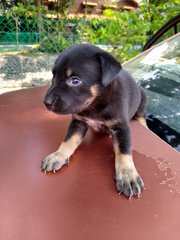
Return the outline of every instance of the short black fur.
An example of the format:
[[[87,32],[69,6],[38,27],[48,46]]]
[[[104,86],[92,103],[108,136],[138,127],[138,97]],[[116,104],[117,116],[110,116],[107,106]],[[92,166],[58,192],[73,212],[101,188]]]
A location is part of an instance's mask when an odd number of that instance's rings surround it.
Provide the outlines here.
[[[133,78],[122,68],[120,63],[110,54],[90,44],[81,44],[72,47],[64,51],[57,59],[53,68],[53,75],[52,84],[46,94],[44,101],[47,109],[59,114],[72,114],[73,118],[66,137],[64,143],[77,134],[83,139],[89,125],[96,130],[108,130],[112,136],[116,159],[116,168],[117,190],[122,192],[129,197],[133,195],[139,195],[143,186],[143,182],[137,172],[133,164],[132,158],[131,135],[129,125],[129,120],[133,118],[145,118],[146,114],[146,98],[144,92],[137,84]],[[43,168],[45,171],[49,163],[43,164]],[[136,191],[133,193],[133,186],[136,186]]]

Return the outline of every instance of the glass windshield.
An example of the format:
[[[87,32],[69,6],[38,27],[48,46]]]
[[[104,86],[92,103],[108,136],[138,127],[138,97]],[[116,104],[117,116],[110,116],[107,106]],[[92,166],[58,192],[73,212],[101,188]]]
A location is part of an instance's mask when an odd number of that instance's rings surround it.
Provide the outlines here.
[[[178,34],[173,37],[157,46],[147,51],[126,63],[123,66],[138,82],[145,90],[146,94],[148,98],[148,112],[152,114],[166,124],[180,133],[180,34]]]

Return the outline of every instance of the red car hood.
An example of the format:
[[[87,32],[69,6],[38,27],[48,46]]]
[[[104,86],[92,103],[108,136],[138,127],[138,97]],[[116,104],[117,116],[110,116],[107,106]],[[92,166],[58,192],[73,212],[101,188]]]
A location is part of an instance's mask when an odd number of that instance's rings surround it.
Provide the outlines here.
[[[89,131],[82,144],[71,158],[70,165],[65,167],[56,174],[51,173],[47,174],[40,171],[41,160],[48,154],[56,150],[65,135],[70,120],[70,116],[59,116],[47,111],[44,107],[42,101],[46,88],[42,87],[33,89],[23,90],[1,95],[0,100],[0,199],[0,240],[23,240],[27,239],[50,240],[75,240],[117,240],[121,239],[154,240],[179,240],[180,236],[180,155],[158,137],[135,121],[131,121],[133,145],[134,162],[145,183],[145,189],[142,193],[140,198],[133,198],[129,200],[123,196],[117,194],[113,180],[114,172],[114,156],[111,139],[107,136]]]

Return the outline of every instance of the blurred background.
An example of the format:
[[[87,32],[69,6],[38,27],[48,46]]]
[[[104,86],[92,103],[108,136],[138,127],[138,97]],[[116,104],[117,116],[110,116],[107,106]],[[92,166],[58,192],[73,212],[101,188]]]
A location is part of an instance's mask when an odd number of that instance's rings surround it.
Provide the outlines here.
[[[142,52],[143,47],[149,38],[164,24],[172,18],[179,14],[180,4],[179,0],[175,1],[167,0],[135,0],[104,1],[102,0],[98,1],[94,0],[89,1],[45,0],[1,0],[0,5],[0,93],[15,89],[22,88],[45,85],[51,80],[51,69],[56,58],[63,50],[72,45],[79,43],[92,43],[110,52],[122,63]],[[163,38],[171,37],[171,29]]]

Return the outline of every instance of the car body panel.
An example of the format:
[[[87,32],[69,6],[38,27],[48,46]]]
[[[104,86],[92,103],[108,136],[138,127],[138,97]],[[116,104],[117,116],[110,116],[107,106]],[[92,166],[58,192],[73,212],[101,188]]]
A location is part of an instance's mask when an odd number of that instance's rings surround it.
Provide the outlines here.
[[[40,161],[48,154],[56,149],[64,138],[71,116],[59,116],[47,111],[42,102],[43,96],[47,88],[43,87],[32,89],[22,90],[0,95],[0,155],[0,239],[13,240],[35,239],[72,240],[76,239],[83,240],[112,240],[125,239],[150,240],[154,239],[159,240],[179,240],[180,218],[180,155],[172,148],[150,131],[143,127],[136,121],[131,122],[134,162],[145,183],[145,187],[140,198],[134,198],[130,200],[116,192],[113,180],[114,172],[114,154],[111,139],[106,135],[89,131],[82,144],[71,158],[70,165],[62,168],[60,172],[46,174],[40,171]]]
[[[159,121],[158,129],[155,124],[148,125],[152,130],[179,151],[180,151],[180,107],[179,109],[180,101],[180,63],[179,59],[180,43],[180,32],[172,37],[162,42],[156,46],[151,48],[127,62],[122,65],[134,78],[138,83],[140,85],[143,87],[147,97],[147,110],[149,114]]]

